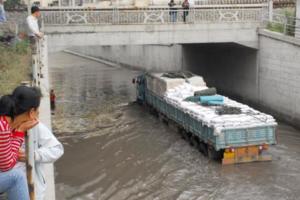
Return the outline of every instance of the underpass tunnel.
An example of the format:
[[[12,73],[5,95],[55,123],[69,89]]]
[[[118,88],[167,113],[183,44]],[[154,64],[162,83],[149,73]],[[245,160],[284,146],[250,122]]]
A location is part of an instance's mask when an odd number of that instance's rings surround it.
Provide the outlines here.
[[[212,43],[208,44],[186,44],[182,45],[183,62],[182,60],[183,69],[188,70],[196,74],[203,76],[209,87],[216,87],[219,93],[247,102],[252,102],[256,103],[258,98],[258,84],[259,86],[258,77],[258,50],[253,49],[233,43]]]

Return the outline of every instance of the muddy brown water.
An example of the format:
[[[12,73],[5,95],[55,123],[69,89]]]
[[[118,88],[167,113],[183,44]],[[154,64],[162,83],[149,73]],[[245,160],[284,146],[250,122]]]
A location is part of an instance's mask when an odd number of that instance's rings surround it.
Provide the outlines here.
[[[289,200],[300,199],[300,131],[281,123],[278,128],[278,145],[271,147],[270,151],[273,156],[273,162],[254,163],[226,166],[221,166],[218,162],[210,161],[180,137],[176,132],[165,125],[143,108],[133,103],[135,96],[135,89],[130,80],[140,72],[121,68],[114,68],[102,64],[64,53],[50,54],[50,67],[51,83],[57,95],[57,109],[53,119],[53,128],[55,133],[65,146],[65,154],[56,164],[56,195],[58,200],[70,199],[79,200],[210,200],[214,199],[227,200],[237,199],[242,200]]]

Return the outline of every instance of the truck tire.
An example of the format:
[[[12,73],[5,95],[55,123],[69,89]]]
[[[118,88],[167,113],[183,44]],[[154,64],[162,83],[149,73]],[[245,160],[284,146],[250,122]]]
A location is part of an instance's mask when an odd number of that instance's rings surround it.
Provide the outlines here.
[[[183,139],[189,142],[190,142],[190,134],[186,131],[183,129],[181,133]]]
[[[199,150],[204,156],[208,156],[208,145],[202,141],[199,143]]]
[[[199,149],[199,140],[197,136],[193,135],[192,134],[191,141],[191,145],[195,147],[197,149]]]
[[[208,149],[208,158],[212,160],[218,160],[222,158],[222,151],[216,151],[214,148],[214,147],[209,146]]]

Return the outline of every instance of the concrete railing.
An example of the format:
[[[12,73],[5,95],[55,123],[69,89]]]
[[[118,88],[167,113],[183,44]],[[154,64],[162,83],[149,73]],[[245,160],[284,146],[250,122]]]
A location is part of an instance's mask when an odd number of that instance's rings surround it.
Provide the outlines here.
[[[37,41],[37,51],[32,56],[32,74],[33,76],[32,85],[40,88],[43,95],[41,100],[40,111],[40,121],[44,123],[47,127],[51,129],[51,117],[49,97],[49,88],[48,65],[48,47],[47,36],[43,36],[45,37]],[[44,200],[55,200],[55,190],[54,175],[53,164],[46,164],[43,166],[44,170],[45,179],[47,187]],[[35,129],[31,129],[32,133],[28,134],[29,135],[28,140],[28,157],[29,165],[33,167],[35,163],[34,158],[34,150],[33,148],[34,144],[34,140],[33,136],[38,134],[34,134],[34,131],[38,131]],[[35,181],[34,183],[35,177],[34,171],[28,171],[27,169],[27,173],[31,173],[31,180],[28,176],[29,184],[35,186]],[[31,197],[36,195],[37,191],[33,191]],[[35,199],[34,197],[30,199]]]
[[[264,22],[265,28],[272,31],[281,33],[288,36],[294,37],[298,39],[300,39],[300,18],[293,17],[280,14],[273,14],[272,17],[268,16],[264,16],[263,20]]]
[[[122,9],[114,10],[116,9],[98,10],[67,9],[49,10],[45,10],[42,12],[43,16],[42,16],[45,26],[50,25],[84,25],[82,24],[91,25],[108,25],[153,24],[182,23],[184,16],[188,12],[186,19],[188,23],[199,23],[242,22],[254,22],[261,21],[264,7],[258,8],[220,8],[194,9],[194,8],[187,10],[179,9],[173,10],[160,8],[158,9]]]

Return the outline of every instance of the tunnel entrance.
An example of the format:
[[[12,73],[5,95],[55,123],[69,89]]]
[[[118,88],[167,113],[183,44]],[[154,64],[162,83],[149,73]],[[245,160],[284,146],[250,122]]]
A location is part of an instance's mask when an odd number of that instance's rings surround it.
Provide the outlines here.
[[[233,43],[204,43],[202,44],[185,44],[163,45],[132,45],[110,46],[97,46],[73,47],[68,49],[85,55],[95,57],[117,63],[122,66],[145,71],[170,71],[187,70],[199,75],[203,76],[208,85],[216,87],[219,92],[227,96],[233,97],[244,102],[257,102],[259,90],[258,71],[258,50],[237,44]]]
[[[247,102],[256,102],[258,98],[258,83],[259,85],[258,76],[258,50],[250,48],[233,43],[216,43],[212,44],[188,44],[182,45],[183,59],[183,68],[199,75],[203,76],[208,85],[216,87],[218,91],[228,96]]]

